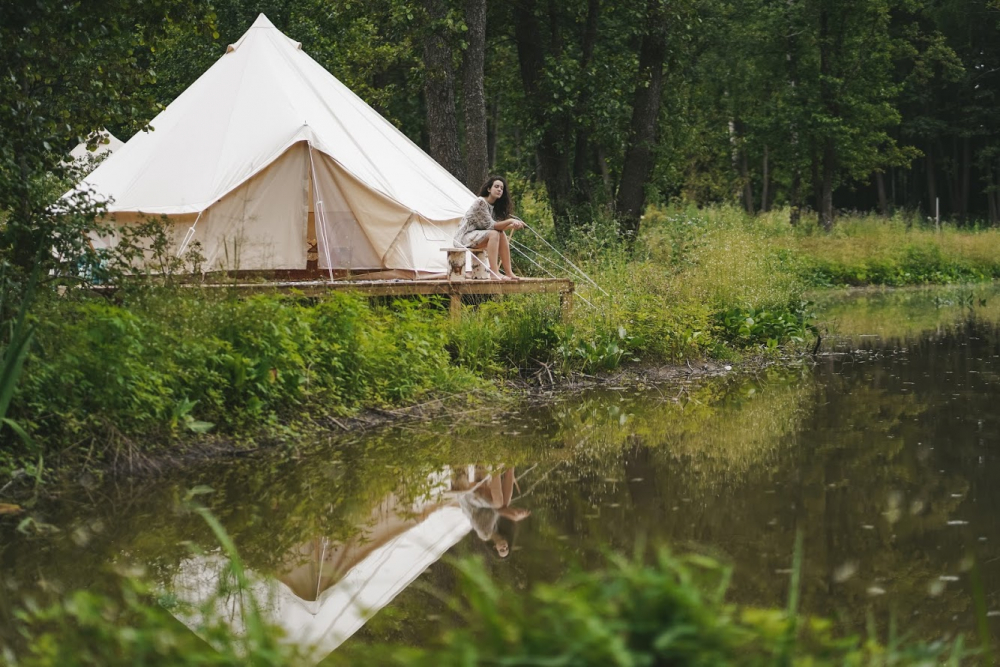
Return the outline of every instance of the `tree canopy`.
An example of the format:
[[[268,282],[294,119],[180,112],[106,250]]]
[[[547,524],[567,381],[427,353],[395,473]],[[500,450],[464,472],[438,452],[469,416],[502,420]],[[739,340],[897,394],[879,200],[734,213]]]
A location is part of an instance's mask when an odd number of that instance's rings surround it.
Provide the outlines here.
[[[788,205],[793,224],[808,210],[829,230],[837,209],[941,211],[942,217],[1000,223],[1000,114],[996,100],[1000,82],[1000,4],[995,0],[652,0],[634,4],[594,0],[574,4],[543,0],[214,0],[204,3],[157,0],[44,1],[0,6],[0,216],[5,216],[0,246],[24,264],[40,243],[51,241],[52,180],[71,177],[63,158],[72,145],[105,127],[125,138],[140,129],[219,57],[262,12],[320,62],[473,189],[487,171],[509,174],[543,189],[554,211],[557,237],[601,211],[616,216],[623,236],[636,234],[646,203],[674,199],[698,203],[737,202],[752,212]]]

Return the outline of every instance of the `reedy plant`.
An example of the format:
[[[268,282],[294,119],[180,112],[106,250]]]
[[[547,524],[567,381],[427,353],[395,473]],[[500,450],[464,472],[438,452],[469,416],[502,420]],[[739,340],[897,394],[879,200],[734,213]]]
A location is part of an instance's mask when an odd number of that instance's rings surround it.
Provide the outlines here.
[[[41,267],[41,263],[36,263],[27,283],[20,295],[20,302],[15,311],[11,312],[9,303],[17,291],[17,286],[8,280],[8,266],[5,262],[0,269],[0,325],[4,330],[3,348],[0,352],[0,429],[6,427],[15,434],[37,459],[34,466],[36,491],[41,481],[44,465],[44,453],[37,447],[35,442],[19,423],[7,416],[10,405],[19,382],[35,331],[35,325],[29,321],[28,313],[36,292]]]

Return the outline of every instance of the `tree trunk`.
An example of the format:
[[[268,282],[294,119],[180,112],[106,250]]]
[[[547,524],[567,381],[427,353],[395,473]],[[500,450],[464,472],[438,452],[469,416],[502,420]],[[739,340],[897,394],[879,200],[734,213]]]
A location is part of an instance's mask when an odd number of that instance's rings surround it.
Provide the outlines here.
[[[814,207],[817,212],[821,210],[822,206],[822,191],[820,175],[820,159],[816,145],[812,142],[810,153],[810,171],[812,183],[812,194]]]
[[[747,213],[751,215],[755,215],[753,188],[748,166],[748,157],[745,149],[740,151],[741,155],[740,164],[741,178],[743,182],[742,195],[744,207]]]
[[[465,18],[468,29],[466,38],[468,43],[463,59],[464,81],[464,106],[466,160],[465,183],[474,192],[482,185],[488,176],[488,145],[486,101],[484,87],[484,70],[486,15],[486,0],[465,0]]]
[[[886,192],[884,174],[880,171],[876,171],[875,176],[880,215],[883,217],[889,217],[889,207]]]
[[[785,28],[786,39],[785,48],[785,60],[788,71],[788,85],[791,90],[790,99],[793,105],[793,112],[790,118],[790,135],[792,167],[792,179],[789,196],[789,203],[790,207],[789,218],[790,225],[794,227],[798,225],[801,219],[802,199],[801,189],[802,175],[801,143],[797,120],[794,110],[794,104],[797,96],[799,80],[798,67],[798,46],[796,37],[800,32],[791,25],[795,5],[794,0],[786,0],[786,14],[790,22]]]
[[[765,213],[769,211],[769,147],[765,144],[763,149],[762,168],[762,184],[761,207],[761,211]]]
[[[452,51],[441,29],[437,24],[446,18],[446,8],[442,0],[424,0],[424,7],[430,20],[430,28],[424,46],[425,84],[424,88],[427,119],[427,129],[430,155],[456,177],[463,180],[464,172],[458,140],[458,126],[454,95],[454,78],[452,64]]]
[[[823,153],[823,168],[819,216],[822,227],[827,232],[832,231],[833,225],[833,184],[835,173],[836,154],[832,138],[826,138]]]
[[[586,186],[586,172],[592,155],[590,137],[593,133],[593,129],[589,124],[577,129],[574,155],[573,178],[573,189],[576,197],[590,201],[594,192]],[[599,0],[588,0],[588,9],[582,44],[582,54],[579,67],[581,79],[591,75],[591,61],[598,36],[598,24]],[[577,101],[575,114],[577,118],[589,118],[590,95],[588,86],[584,86]]]
[[[895,209],[897,205],[896,182],[896,172],[895,168],[890,168],[890,179],[891,195],[890,200],[892,208]]]
[[[793,170],[789,199],[790,199],[790,210],[789,219],[791,227],[797,226],[801,218],[801,169],[797,164]]]
[[[487,145],[488,149],[488,171],[491,171],[496,163],[496,153],[498,136],[499,112],[499,102],[495,99],[489,104],[489,122],[487,127],[488,133]],[[514,141],[515,157],[520,158],[520,131],[518,127],[514,127]]]
[[[960,186],[960,171],[959,142],[957,138],[952,138],[952,157],[950,165],[946,162],[945,167],[948,199],[946,201],[952,215],[957,215],[958,211],[958,206]],[[946,151],[941,143],[939,153],[941,155],[946,155]]]
[[[998,210],[997,209],[995,193],[991,191],[987,191],[986,193],[988,213],[990,225],[994,227],[997,223]],[[990,175],[989,180],[991,183],[993,180],[992,175]]]
[[[994,171],[992,167],[988,167],[987,176],[987,182],[988,186],[986,192],[990,222],[991,226],[996,226],[1000,221],[1000,190],[997,189],[1000,187],[1000,179]]]
[[[610,202],[614,199],[614,193],[612,177],[603,147],[599,145],[596,148],[596,159],[605,190],[606,196]]]
[[[542,133],[537,148],[538,175],[546,186],[553,212],[556,237],[565,238],[569,230],[569,210],[571,185],[568,158],[561,142],[557,122],[547,117],[544,109],[545,101],[540,100],[539,84],[541,74],[546,66],[541,33],[535,12],[537,0],[523,0],[514,7],[514,28],[520,73],[525,94],[534,119]]]
[[[833,56],[838,52],[843,36],[842,32],[832,36],[829,24],[830,15],[827,7],[820,3],[819,20],[820,93],[825,112],[830,118],[836,118],[840,116],[838,105],[830,82],[833,78]],[[817,194],[817,202],[819,221],[825,231],[830,232],[833,226],[833,187],[837,157],[833,136],[828,135],[823,138],[821,161],[822,175]],[[817,165],[816,155],[814,151],[814,179]]]
[[[970,184],[971,174],[971,153],[970,138],[963,138],[961,170],[961,182],[959,194],[958,209],[958,214],[963,224],[968,220],[969,207]]]
[[[633,242],[638,234],[640,219],[645,207],[645,186],[653,167],[653,150],[656,144],[657,135],[656,131],[662,95],[666,49],[665,27],[655,0],[649,0],[647,7],[647,17],[650,29],[643,37],[640,45],[639,64],[630,129],[616,205],[620,219],[619,231],[629,242]]]
[[[926,169],[927,183],[928,205],[929,217],[933,218],[935,214],[937,198],[936,181],[935,166],[933,149],[929,143],[926,150]]]
[[[738,117],[729,122],[730,138],[732,149],[732,166],[739,176],[740,188],[739,196],[746,212],[752,215],[754,214],[754,204],[752,184],[749,173],[748,158],[743,144],[744,130],[744,124]]]

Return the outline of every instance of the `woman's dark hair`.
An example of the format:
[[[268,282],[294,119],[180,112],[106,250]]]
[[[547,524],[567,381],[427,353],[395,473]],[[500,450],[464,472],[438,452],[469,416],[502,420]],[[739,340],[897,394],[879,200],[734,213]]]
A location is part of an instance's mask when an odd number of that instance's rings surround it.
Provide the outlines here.
[[[500,181],[504,187],[503,195],[493,204],[494,210],[493,216],[495,220],[504,220],[510,217],[513,213],[513,203],[509,191],[508,185],[504,178],[497,176],[492,176],[488,178],[480,189],[479,196],[486,198],[490,193],[490,189],[495,181]]]
[[[491,554],[502,560],[507,558],[512,554],[518,527],[517,522],[505,516],[500,516],[497,522],[494,535],[504,538],[508,545],[508,551],[506,556],[500,556],[494,546],[495,540],[489,541]]]

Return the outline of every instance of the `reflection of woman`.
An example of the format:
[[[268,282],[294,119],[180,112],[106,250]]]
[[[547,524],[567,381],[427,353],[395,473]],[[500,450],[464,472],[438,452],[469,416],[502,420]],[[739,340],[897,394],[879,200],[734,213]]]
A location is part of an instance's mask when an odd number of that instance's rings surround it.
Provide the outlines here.
[[[477,535],[481,540],[492,542],[497,554],[502,558],[506,558],[511,550],[513,535],[513,524],[526,518],[531,514],[527,509],[510,507],[515,479],[514,469],[510,468],[499,475],[491,475],[483,479],[470,490],[459,497],[459,505],[467,515]]]
[[[452,495],[442,493],[424,497],[412,503],[402,501],[394,494],[390,494],[373,507],[367,519],[355,526],[350,537],[343,540],[332,540],[326,537],[318,537],[300,545],[286,555],[284,569],[279,578],[285,584],[300,598],[307,601],[317,601],[322,592],[333,586],[374,552],[415,528],[440,509],[452,505],[454,500]]]
[[[507,280],[518,280],[512,269],[510,254],[510,246],[505,230],[516,230],[523,229],[525,224],[521,221],[511,217],[512,203],[506,182],[503,178],[494,176],[487,179],[480,190],[480,195],[464,215],[455,238],[455,245],[472,249],[486,249],[491,270],[497,278]],[[505,271],[505,275],[499,275],[501,264]]]

